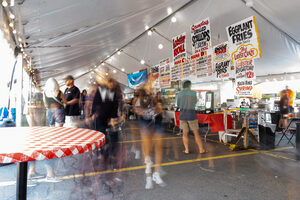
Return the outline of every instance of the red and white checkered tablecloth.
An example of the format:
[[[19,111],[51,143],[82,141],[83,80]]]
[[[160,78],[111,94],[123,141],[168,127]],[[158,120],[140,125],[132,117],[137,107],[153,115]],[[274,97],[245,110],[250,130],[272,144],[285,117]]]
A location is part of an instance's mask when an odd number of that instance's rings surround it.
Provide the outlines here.
[[[42,160],[65,157],[83,153],[94,150],[102,146],[105,142],[105,138],[104,134],[94,130],[78,128],[52,127],[13,127],[9,128],[0,128],[0,163],[10,163],[31,161]]]

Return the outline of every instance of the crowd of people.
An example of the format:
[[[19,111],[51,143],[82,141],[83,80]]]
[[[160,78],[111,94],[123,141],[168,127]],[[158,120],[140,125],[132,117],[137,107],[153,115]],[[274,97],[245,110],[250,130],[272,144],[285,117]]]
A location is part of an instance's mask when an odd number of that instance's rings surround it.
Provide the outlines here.
[[[68,87],[62,92],[56,79],[52,78],[47,80],[43,94],[44,104],[47,109],[46,116],[48,126],[82,128],[87,128],[96,130],[105,134],[106,138],[106,145],[96,152],[97,156],[103,158],[104,165],[106,169],[115,169],[119,167],[116,160],[119,152],[118,143],[120,126],[124,124],[129,117],[126,105],[124,103],[121,88],[118,82],[112,78],[112,76],[106,72],[100,73],[96,72],[95,77],[97,84],[92,85],[88,91],[84,89],[81,93],[78,87],[75,87],[74,78],[70,75],[65,78],[65,85]],[[133,140],[137,139],[140,135],[142,144],[140,149],[135,142],[131,151],[135,153],[135,159],[141,159],[145,165],[146,182],[145,188],[149,189],[153,188],[153,182],[163,187],[166,185],[162,178],[163,171],[161,165],[163,158],[163,137],[165,133],[163,126],[163,100],[160,91],[153,87],[154,80],[150,75],[147,82],[137,89],[131,103],[132,113],[136,116],[138,122],[135,126],[128,122],[129,129],[133,130],[131,136]],[[197,146],[200,154],[207,153],[198,131],[199,130],[195,108],[197,100],[196,93],[191,90],[191,82],[186,80],[183,84],[183,90],[178,94],[177,103],[181,111],[179,119],[180,121],[180,127],[183,131],[184,154],[190,154],[189,146],[188,135],[190,129],[194,133]],[[47,174],[47,178],[55,181],[53,168],[50,164],[46,164]],[[35,170],[35,166],[33,163],[29,169],[29,177],[34,178],[38,177]],[[151,157],[153,150],[155,155],[154,161]],[[104,164],[109,162],[110,167]]]

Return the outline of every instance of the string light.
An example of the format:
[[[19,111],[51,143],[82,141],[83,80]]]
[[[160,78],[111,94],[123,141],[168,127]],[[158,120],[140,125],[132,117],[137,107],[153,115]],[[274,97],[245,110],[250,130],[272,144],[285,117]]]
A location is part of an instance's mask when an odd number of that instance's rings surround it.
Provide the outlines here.
[[[113,73],[117,73],[117,71],[115,70],[113,70]]]
[[[103,63],[100,65],[104,66],[106,64]]]
[[[13,34],[16,34],[18,32],[15,30],[13,30]]]
[[[150,27],[146,25],[145,28],[145,30],[148,30],[149,28]]]
[[[12,19],[15,19],[15,14],[14,16],[11,12],[9,16],[11,20]]]
[[[142,59],[140,62],[142,65],[145,64],[145,61]]]
[[[119,55],[122,53],[119,51],[116,53]]]
[[[12,29],[14,25],[11,21],[11,23],[9,23],[9,25]]]
[[[152,31],[150,30],[147,32],[148,36],[151,36],[152,35]]]
[[[11,0],[10,2],[10,6],[14,6],[15,2],[15,0]]]
[[[8,5],[7,1],[5,0],[2,1],[2,6],[5,7],[9,6]]]
[[[123,68],[120,70],[123,72],[126,70]]]

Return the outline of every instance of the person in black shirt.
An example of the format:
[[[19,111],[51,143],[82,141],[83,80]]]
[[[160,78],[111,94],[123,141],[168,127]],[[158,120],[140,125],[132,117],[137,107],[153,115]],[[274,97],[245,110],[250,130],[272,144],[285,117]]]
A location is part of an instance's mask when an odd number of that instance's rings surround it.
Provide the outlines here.
[[[80,119],[80,108],[79,103],[80,95],[80,91],[74,84],[74,78],[70,75],[66,77],[65,82],[65,83],[67,87],[64,93],[65,98],[67,102],[66,105],[65,111],[66,115],[65,123],[65,127],[77,127],[77,124]]]

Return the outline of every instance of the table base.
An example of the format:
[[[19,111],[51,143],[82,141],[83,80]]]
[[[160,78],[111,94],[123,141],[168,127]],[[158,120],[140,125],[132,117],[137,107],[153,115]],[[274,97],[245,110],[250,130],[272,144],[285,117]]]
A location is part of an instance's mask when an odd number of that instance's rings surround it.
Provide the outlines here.
[[[21,163],[17,163],[17,175],[16,192],[16,199],[19,200],[26,200],[27,198],[27,173],[28,163],[26,162],[19,162]]]

